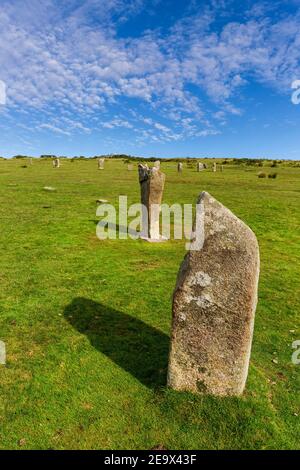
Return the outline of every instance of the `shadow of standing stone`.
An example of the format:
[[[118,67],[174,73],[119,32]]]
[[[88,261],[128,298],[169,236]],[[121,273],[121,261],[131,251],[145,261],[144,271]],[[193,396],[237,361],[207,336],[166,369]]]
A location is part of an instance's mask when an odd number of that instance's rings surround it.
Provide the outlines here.
[[[65,309],[64,316],[73,327],[82,334],[86,335],[93,347],[108,357],[123,369],[135,377],[142,383],[150,388],[156,388],[166,384],[166,379],[169,343],[169,337],[164,333],[136,318],[97,302],[84,298],[79,297],[74,299]]]

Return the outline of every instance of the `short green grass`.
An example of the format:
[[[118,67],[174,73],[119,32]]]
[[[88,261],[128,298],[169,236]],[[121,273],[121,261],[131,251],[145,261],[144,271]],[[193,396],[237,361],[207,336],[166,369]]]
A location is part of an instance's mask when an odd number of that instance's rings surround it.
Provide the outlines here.
[[[131,240],[99,241],[96,236],[96,199],[104,198],[117,205],[119,195],[127,194],[130,203],[139,202],[139,188],[136,171],[128,171],[123,161],[106,161],[105,171],[97,171],[97,161],[62,161],[61,169],[53,169],[50,161],[34,160],[33,165],[23,169],[24,161],[0,161],[1,268],[0,273],[0,339],[6,342],[8,364],[0,366],[0,449],[151,449],[158,446],[168,449],[293,449],[300,447],[300,367],[291,363],[292,342],[300,337],[300,240],[299,231],[300,209],[300,168],[277,167],[278,179],[258,179],[258,168],[226,165],[223,173],[200,172],[185,166],[182,175],[177,175],[175,163],[163,163],[162,168],[167,175],[164,203],[194,203],[201,190],[207,190],[247,223],[257,234],[261,252],[261,271],[258,304],[250,369],[245,394],[240,398],[216,398],[172,391],[165,388],[171,314],[171,297],[178,269],[185,252],[185,241],[170,241],[159,245]],[[43,186],[54,186],[57,192],[45,192]]]

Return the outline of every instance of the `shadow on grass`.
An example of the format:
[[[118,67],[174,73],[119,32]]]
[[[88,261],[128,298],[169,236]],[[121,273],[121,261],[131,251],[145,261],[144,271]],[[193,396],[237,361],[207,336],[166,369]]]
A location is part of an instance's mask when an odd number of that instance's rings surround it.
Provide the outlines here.
[[[74,299],[65,309],[64,316],[73,327],[81,333],[86,335],[94,348],[106,355],[118,365],[138,379],[142,383],[151,388],[156,388],[166,384],[166,377],[168,357],[169,341],[169,337],[163,333],[140,320],[129,315],[88,299],[79,297]]]
[[[110,230],[114,230],[118,234],[127,234],[133,236],[131,237],[139,238],[139,232],[135,232],[137,231],[131,229],[127,226],[117,224],[113,223],[109,223],[109,226]],[[95,223],[95,225],[98,225],[107,231],[107,223],[106,221],[96,220],[90,220],[90,221]]]

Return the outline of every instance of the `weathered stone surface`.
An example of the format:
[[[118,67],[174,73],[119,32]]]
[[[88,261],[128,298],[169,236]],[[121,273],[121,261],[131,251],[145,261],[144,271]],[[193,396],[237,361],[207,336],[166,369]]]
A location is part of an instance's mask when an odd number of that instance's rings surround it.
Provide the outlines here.
[[[0,340],[0,365],[5,365],[6,363],[6,349],[5,344],[4,342]]]
[[[204,166],[203,163],[199,162],[197,164],[197,171],[200,172],[200,171],[204,170]]]
[[[173,311],[172,332],[168,376],[168,385],[175,389],[218,395],[240,395],[243,391],[247,376],[249,363],[256,305],[259,273],[259,250],[257,240],[251,229],[226,208],[207,193],[202,193],[197,202],[196,220],[194,224],[194,238],[189,251],[185,257],[179,271],[173,298]]]
[[[160,168],[160,160],[158,160],[154,162],[154,167],[158,168],[159,170]]]
[[[162,199],[165,180],[165,174],[155,167],[151,168],[143,164],[139,164],[138,168],[139,174],[139,179],[141,190],[141,203],[143,204],[142,225],[142,237],[151,240],[159,240],[161,239],[159,231],[159,221],[160,207]]]
[[[178,172],[182,172],[183,168],[183,164],[179,162],[177,166],[177,168]]]
[[[213,166],[213,172],[216,172],[217,170],[217,165],[214,161]]]
[[[104,165],[105,159],[103,158],[99,158],[98,161],[98,169],[102,170],[104,169]]]
[[[59,168],[60,166],[60,162],[59,158],[55,158],[53,161],[53,167],[55,168]]]

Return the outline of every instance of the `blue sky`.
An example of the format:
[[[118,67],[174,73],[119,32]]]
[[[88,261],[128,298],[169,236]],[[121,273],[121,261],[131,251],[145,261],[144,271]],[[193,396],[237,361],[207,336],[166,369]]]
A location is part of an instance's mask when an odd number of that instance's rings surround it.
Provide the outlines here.
[[[165,157],[191,156],[198,157],[259,157],[300,159],[300,106],[291,103],[291,83],[300,78],[300,0],[279,1],[177,0],[0,0],[0,155],[9,156],[20,154],[37,156],[43,154],[92,156],[113,153]],[[1,100],[1,85],[6,87],[6,101]]]

